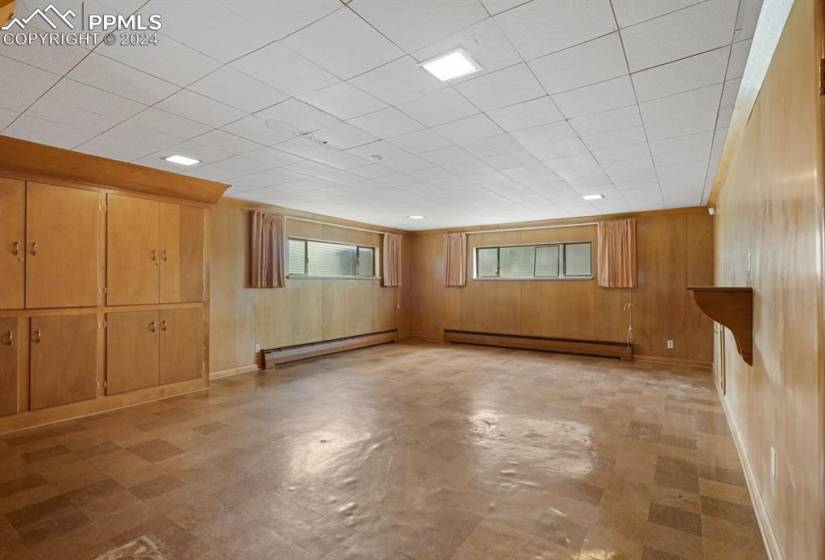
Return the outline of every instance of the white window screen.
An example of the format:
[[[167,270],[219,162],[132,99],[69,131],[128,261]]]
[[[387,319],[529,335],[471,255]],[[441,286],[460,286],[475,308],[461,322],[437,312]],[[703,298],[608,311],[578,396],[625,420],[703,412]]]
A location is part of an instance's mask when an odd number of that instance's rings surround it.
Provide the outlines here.
[[[306,241],[295,239],[289,239],[288,244],[288,274],[293,275],[306,275]]]

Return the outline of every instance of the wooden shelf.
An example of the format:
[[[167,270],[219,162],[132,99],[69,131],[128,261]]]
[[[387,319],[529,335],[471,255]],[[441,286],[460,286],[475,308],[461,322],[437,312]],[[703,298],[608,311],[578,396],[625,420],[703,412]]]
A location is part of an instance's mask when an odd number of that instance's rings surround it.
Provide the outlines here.
[[[752,339],[753,321],[753,290],[749,287],[687,287],[693,292],[696,303],[703,312],[715,321],[730,329],[736,342],[738,352],[748,365],[753,365],[753,343]]]

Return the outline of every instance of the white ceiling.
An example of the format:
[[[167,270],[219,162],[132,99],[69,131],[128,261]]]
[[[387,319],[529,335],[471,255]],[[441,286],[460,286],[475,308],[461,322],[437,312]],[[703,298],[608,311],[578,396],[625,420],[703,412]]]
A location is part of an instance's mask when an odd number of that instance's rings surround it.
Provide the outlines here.
[[[394,0],[86,0],[86,10],[156,13],[163,16],[163,29],[157,47],[0,47],[0,134],[230,183],[229,196],[404,229],[422,229],[694,206],[704,203],[718,163],[762,0]],[[417,63],[461,46],[483,66],[483,72],[445,84],[428,75]],[[204,162],[188,170],[162,161],[164,155],[188,155]],[[18,15],[40,7],[41,1],[20,0]],[[54,4],[80,12],[80,0],[58,0]],[[603,193],[604,200],[586,202],[582,194]],[[407,215],[425,215],[426,220],[410,221]]]

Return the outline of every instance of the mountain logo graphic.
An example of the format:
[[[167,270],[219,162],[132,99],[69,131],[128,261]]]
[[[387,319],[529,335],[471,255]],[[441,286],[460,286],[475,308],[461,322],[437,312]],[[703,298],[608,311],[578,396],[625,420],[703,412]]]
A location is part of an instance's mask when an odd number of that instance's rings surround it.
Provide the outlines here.
[[[28,16],[24,18],[20,17],[14,17],[5,25],[1,29],[5,31],[9,30],[16,24],[22,31],[30,22],[37,17],[41,20],[45,21],[53,30],[57,30],[57,26],[54,22],[58,19],[71,29],[74,29],[74,25],[69,18],[75,18],[76,14],[73,10],[69,9],[65,13],[61,12],[52,3],[44,9],[37,9]]]

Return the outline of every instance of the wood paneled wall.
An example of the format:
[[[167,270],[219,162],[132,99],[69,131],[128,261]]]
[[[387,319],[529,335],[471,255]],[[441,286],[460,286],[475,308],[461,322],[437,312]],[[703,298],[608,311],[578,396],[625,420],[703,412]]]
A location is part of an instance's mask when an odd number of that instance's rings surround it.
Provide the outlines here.
[[[638,238],[639,288],[631,290],[598,288],[596,278],[589,280],[516,281],[478,281],[472,279],[473,247],[496,244],[544,243],[564,241],[591,241],[595,248],[596,226],[473,234],[469,235],[468,284],[463,288],[444,287],[444,262],[442,232],[427,232],[407,236],[405,250],[405,277],[413,280],[405,287],[403,307],[405,316],[402,332],[417,337],[440,339],[446,329],[625,342],[630,316],[624,304],[633,302],[632,316],[634,353],[638,356],[708,365],[712,360],[712,324],[697,308],[686,288],[690,285],[709,285],[713,280],[713,221],[705,209],[697,208],[668,212],[638,214]],[[676,341],[673,351],[666,348],[668,338]]]
[[[260,358],[255,351],[256,342],[264,349],[321,341],[381,331],[397,328],[398,288],[383,288],[378,280],[310,279],[288,279],[286,288],[279,289],[248,289],[250,210],[234,201],[225,201],[212,208],[211,252],[211,308],[210,339],[211,372],[216,373],[254,368]],[[382,235],[337,227],[293,221],[288,221],[287,232],[290,236],[364,244],[381,247]]]
[[[825,481],[823,475],[825,456],[825,383],[823,353],[823,209],[823,167],[822,114],[818,70],[823,40],[821,2],[814,0],[798,0],[793,7],[740,146],[718,195],[715,241],[717,260],[715,273],[717,285],[752,286],[754,293],[754,367],[748,366],[735,351],[731,334],[725,335],[726,394],[723,399],[751,484],[752,495],[772,559],[825,559]],[[776,451],[776,475],[771,475],[771,447]]]

